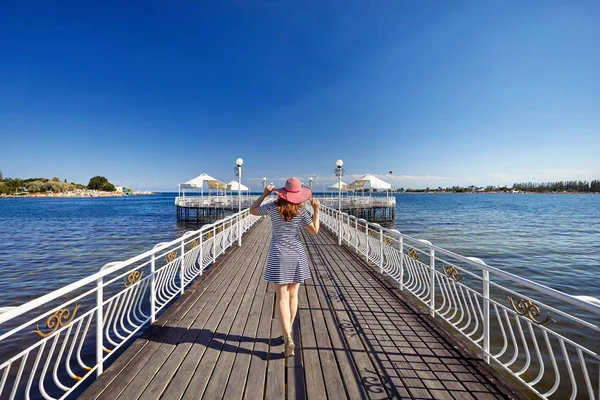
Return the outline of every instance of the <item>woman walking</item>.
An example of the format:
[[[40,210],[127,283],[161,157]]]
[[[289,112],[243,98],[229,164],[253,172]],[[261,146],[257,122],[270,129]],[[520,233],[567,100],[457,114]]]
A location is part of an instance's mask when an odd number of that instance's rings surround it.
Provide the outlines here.
[[[313,234],[317,234],[319,230],[319,212],[320,205],[318,200],[312,198],[311,203],[314,213],[312,217],[300,204],[312,197],[312,189],[302,186],[298,178],[293,177],[286,181],[285,187],[276,190],[271,186],[267,186],[262,194],[252,205],[250,211],[252,215],[269,215],[272,223],[272,235],[266,268],[264,274],[265,281],[274,283],[280,319],[281,328],[285,343],[285,357],[294,355],[295,345],[291,336],[291,331],[298,308],[298,290],[301,282],[310,278],[307,256],[299,237],[300,226],[306,226],[307,230]],[[262,201],[273,191],[278,194],[277,202],[261,205]]]

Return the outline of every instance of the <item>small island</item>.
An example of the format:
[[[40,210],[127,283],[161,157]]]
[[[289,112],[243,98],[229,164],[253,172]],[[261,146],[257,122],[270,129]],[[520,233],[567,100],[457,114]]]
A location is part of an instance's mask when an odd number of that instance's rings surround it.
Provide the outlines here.
[[[148,192],[138,193],[134,192],[131,188],[116,186],[109,182],[107,178],[102,176],[96,176],[91,178],[87,185],[72,182],[68,183],[66,178],[62,182],[57,176],[51,179],[45,178],[29,178],[25,179],[15,178],[4,178],[0,171],[0,197],[96,197],[127,196],[137,194],[149,194]]]

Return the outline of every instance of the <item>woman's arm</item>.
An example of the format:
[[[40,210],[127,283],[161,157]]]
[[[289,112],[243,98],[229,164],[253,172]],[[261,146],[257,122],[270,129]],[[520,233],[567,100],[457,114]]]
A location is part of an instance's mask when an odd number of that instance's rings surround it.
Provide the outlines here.
[[[264,200],[271,192],[274,188],[274,186],[273,186],[268,185],[264,190],[260,197],[254,202],[250,208],[250,212],[252,215],[259,216],[261,215],[258,209]]]
[[[311,205],[314,211],[311,224],[307,225],[306,227],[309,232],[313,234],[317,234],[319,230],[319,222],[320,208],[320,204],[318,200],[313,198],[312,200],[311,198]]]

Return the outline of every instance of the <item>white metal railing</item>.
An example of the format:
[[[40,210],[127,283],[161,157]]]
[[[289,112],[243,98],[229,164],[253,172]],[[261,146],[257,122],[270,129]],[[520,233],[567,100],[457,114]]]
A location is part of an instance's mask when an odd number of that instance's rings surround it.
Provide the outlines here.
[[[238,206],[238,200],[237,196],[232,197],[230,196],[189,196],[185,197],[175,197],[175,205],[180,207],[201,208],[231,209],[237,210]],[[241,201],[242,209],[249,208],[258,197],[259,196],[249,196],[243,195]]]
[[[395,207],[396,201],[396,197],[394,196],[385,197],[381,196],[347,196],[341,198],[341,204],[342,210],[374,208],[391,208]],[[338,209],[338,197],[317,197],[322,205]]]
[[[238,205],[237,196],[189,196],[185,197],[175,197],[175,205],[182,207],[198,208],[237,209]],[[348,196],[341,199],[342,209],[388,208],[392,208],[396,205],[396,200],[395,196],[384,197],[382,196]],[[337,208],[338,201],[338,197],[316,197],[323,205]],[[259,197],[257,196],[246,196],[245,194],[242,198],[242,209],[250,207],[254,201]]]
[[[480,351],[485,361],[496,365],[508,372],[537,395],[543,398],[570,399],[600,399],[600,358],[598,354],[600,343],[600,307],[594,304],[485,264],[482,260],[459,255],[436,246],[427,241],[414,238],[338,211],[323,205],[320,219],[323,225],[341,238],[344,243],[363,256],[374,268],[396,281],[400,290],[409,292],[424,305],[432,316],[443,319]]]
[[[127,260],[107,264],[97,273],[17,307],[5,308],[0,314],[0,399],[42,398],[49,399],[64,398],[80,390],[80,386],[94,374],[98,376],[103,373],[104,363],[137,334],[149,326],[171,301],[183,293],[186,287],[231,246],[236,243],[238,237],[248,230],[259,218],[244,210],[167,242],[159,243],[151,250]]]

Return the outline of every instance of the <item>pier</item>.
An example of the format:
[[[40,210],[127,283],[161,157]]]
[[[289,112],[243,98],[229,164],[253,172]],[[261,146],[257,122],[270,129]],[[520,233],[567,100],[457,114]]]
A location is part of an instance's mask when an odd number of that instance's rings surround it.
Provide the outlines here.
[[[222,196],[179,196],[175,200],[177,219],[184,222],[203,223],[213,222],[223,217],[228,212],[238,212],[238,196]],[[372,196],[346,195],[340,200],[342,212],[374,222],[393,222],[395,215],[396,197],[392,196]],[[338,197],[315,196],[322,204],[334,208],[338,208]],[[244,194],[239,202],[242,210],[250,207],[258,196],[249,196]]]
[[[293,329],[297,350],[295,356],[285,360],[273,288],[262,279],[269,244],[270,222],[263,218],[246,238],[242,248],[235,247],[168,309],[143,336],[131,345],[80,398],[85,399],[179,398],[232,399],[339,399],[427,398],[434,399],[519,397],[508,389],[481,359],[468,353],[457,341],[442,331],[426,315],[405,299],[362,260],[345,248],[337,246],[335,238],[326,232],[313,236],[305,232],[302,239],[308,251],[312,278],[300,287],[298,318]]]
[[[273,289],[262,280],[270,234],[270,221],[241,210],[129,259],[108,263],[92,275],[19,306],[0,309],[0,399],[43,398],[123,399],[220,398],[376,399],[395,398],[430,399],[546,398],[597,399],[600,391],[599,307],[591,302],[545,286],[486,264],[484,260],[462,256],[419,239],[323,205],[320,212],[321,232],[314,237],[303,232],[312,278],[301,285],[299,310],[293,333],[296,344],[296,355],[285,360]],[[578,307],[576,316],[560,309],[566,304]]]

